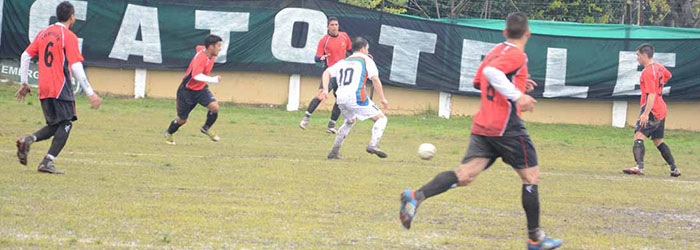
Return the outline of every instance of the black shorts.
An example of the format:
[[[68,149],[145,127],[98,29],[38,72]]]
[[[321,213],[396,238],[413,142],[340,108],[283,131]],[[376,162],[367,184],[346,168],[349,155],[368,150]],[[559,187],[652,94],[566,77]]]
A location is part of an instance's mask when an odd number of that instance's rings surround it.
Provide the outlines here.
[[[191,111],[195,108],[197,104],[207,107],[211,103],[216,101],[214,96],[208,87],[198,91],[188,89],[182,85],[177,92],[177,114],[179,118],[183,119],[187,119]]]
[[[43,112],[47,125],[52,126],[60,123],[64,121],[73,121],[77,120],[77,118],[74,101],[68,101],[60,100],[52,98],[40,99]]]
[[[644,127],[640,127],[640,122],[641,121],[637,120],[635,129],[635,133],[640,132],[647,137],[651,137],[653,139],[659,139],[664,138],[665,123],[665,119],[660,120],[660,121],[655,118],[653,114],[650,113],[648,123]],[[642,113],[644,112],[642,108]]]
[[[466,155],[462,160],[462,164],[466,163],[477,156],[491,159],[486,168],[490,167],[500,156],[504,162],[516,169],[524,169],[530,167],[538,166],[537,156],[536,151],[529,135],[493,137],[472,134]]]
[[[337,96],[336,93],[338,87],[336,78],[335,77],[331,77],[330,79],[328,89],[329,87],[329,92],[332,91],[333,91],[334,96]],[[323,83],[322,81],[319,85],[319,89],[323,89]]]

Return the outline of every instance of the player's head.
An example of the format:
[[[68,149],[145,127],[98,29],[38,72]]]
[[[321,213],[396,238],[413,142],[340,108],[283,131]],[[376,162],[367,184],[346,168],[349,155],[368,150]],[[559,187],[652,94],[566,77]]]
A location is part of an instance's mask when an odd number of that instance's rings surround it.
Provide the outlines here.
[[[216,35],[210,34],[204,40],[204,45],[207,51],[208,52],[213,56],[217,56],[221,49],[222,43],[222,38]]]
[[[515,12],[509,14],[506,19],[506,27],[504,30],[504,35],[507,39],[511,39],[518,40],[523,39],[527,41],[531,34],[530,31],[527,17],[524,13],[520,12]]]
[[[56,14],[57,20],[58,22],[67,23],[69,28],[73,27],[72,26],[75,22],[74,7],[70,2],[66,1],[64,1],[59,4],[56,9]]]
[[[644,43],[639,46],[638,46],[636,50],[637,60],[640,65],[644,66],[650,62],[653,58],[654,52],[655,51],[653,46],[652,45],[647,43]]]
[[[360,52],[365,54],[369,54],[369,44],[367,40],[362,37],[357,37],[353,39],[352,48],[352,52]]]
[[[328,33],[333,36],[337,36],[339,31],[339,23],[337,18],[335,17],[330,17],[328,20]]]

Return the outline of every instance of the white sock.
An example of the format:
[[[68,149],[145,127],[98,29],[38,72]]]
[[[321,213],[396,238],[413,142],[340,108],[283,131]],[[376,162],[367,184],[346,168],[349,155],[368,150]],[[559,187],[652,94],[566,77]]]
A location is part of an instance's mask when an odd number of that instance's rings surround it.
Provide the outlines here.
[[[344,141],[347,137],[355,124],[354,122],[351,123],[346,120],[345,119],[345,123],[340,127],[338,131],[334,142],[333,149],[334,152],[338,152]]]
[[[371,139],[370,144],[371,147],[377,146],[383,135],[385,128],[387,124],[388,120],[386,117],[382,117],[375,122],[373,127],[372,130],[372,135]]]
[[[50,160],[50,161],[54,161],[55,160],[55,156],[48,154],[44,157],[46,158]]]

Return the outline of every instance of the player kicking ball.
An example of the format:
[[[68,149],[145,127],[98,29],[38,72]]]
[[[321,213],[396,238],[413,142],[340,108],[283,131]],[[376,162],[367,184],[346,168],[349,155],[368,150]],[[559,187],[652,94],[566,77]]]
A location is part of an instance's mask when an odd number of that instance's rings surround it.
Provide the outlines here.
[[[427,199],[459,186],[466,186],[473,182],[478,174],[487,169],[500,157],[507,164],[511,165],[523,181],[521,202],[526,214],[528,235],[526,244],[529,250],[553,249],[563,245],[561,240],[548,238],[541,229],[539,224],[540,208],[538,192],[539,170],[535,148],[520,117],[521,111],[528,111],[533,109],[536,101],[525,93],[533,90],[536,83],[528,79],[527,56],[524,51],[530,32],[527,17],[522,13],[511,13],[507,18],[504,33],[507,42],[496,45],[486,56],[477,71],[474,81],[474,87],[481,90],[481,108],[474,117],[471,138],[466,155],[457,169],[443,172],[434,177],[434,179],[417,190],[405,190],[401,195],[400,220],[405,228],[410,229],[412,221],[419,205]]]
[[[36,37],[21,56],[21,62],[20,73],[22,86],[16,93],[17,100],[23,102],[27,94],[31,94],[31,89],[28,84],[28,72],[31,59],[38,56],[39,77],[38,81],[39,97],[47,125],[31,135],[23,135],[16,141],[18,159],[21,164],[26,165],[31,144],[54,137],[47,154],[38,166],[38,172],[53,174],[61,174],[65,172],[55,168],[54,161],[66,144],[72,127],[72,122],[77,120],[74,97],[71,80],[73,75],[85,92],[93,108],[98,108],[101,103],[101,99],[91,88],[82,65],[83,57],[79,51],[78,38],[70,29],[75,23],[74,7],[70,2],[66,1],[59,4],[56,9],[56,16],[58,22],[39,32]],[[70,74],[69,67],[73,74]]]
[[[378,71],[375,62],[369,56],[369,45],[368,41],[361,37],[353,38],[352,49],[353,54],[347,58],[338,62],[324,71],[322,78],[323,91],[318,96],[319,100],[325,100],[328,96],[328,87],[331,77],[336,78],[338,88],[335,92],[337,96],[336,102],[345,120],[343,125],[339,128],[331,151],[328,156],[328,159],[341,159],[340,149],[345,139],[346,139],[357,120],[362,120],[371,119],[374,123],[370,142],[366,149],[368,153],[376,155],[381,158],[386,158],[387,154],[381,150],[378,146],[385,129],[388,120],[382,112],[367,95],[366,86],[367,81],[371,80],[374,88],[379,97],[384,108],[387,108],[388,102],[384,95],[382,85],[378,75]]]
[[[200,129],[201,132],[209,137],[212,141],[216,142],[221,139],[211,131],[211,128],[218,117],[219,105],[206,83],[217,84],[221,81],[221,76],[209,76],[214,64],[215,58],[221,50],[222,40],[219,36],[213,35],[208,35],[204,40],[204,46],[196,46],[197,51],[191,62],[185,75],[177,91],[177,113],[178,117],[170,123],[169,127],[165,133],[165,140],[167,144],[175,145],[173,134],[182,126],[186,123],[190,112],[199,104],[208,109],[206,122]]]
[[[640,116],[636,124],[633,148],[633,153],[636,164],[634,167],[622,170],[624,174],[640,175],[644,175],[644,153],[645,155],[644,140],[650,136],[654,144],[670,167],[671,172],[670,177],[679,177],[681,174],[675,163],[674,159],[669,147],[664,142],[665,119],[667,114],[667,107],[662,95],[664,86],[672,76],[670,72],[662,65],[653,61],[654,47],[649,44],[641,44],[636,51],[638,63],[644,67],[640,79],[641,99],[640,103],[641,107],[641,111]]]

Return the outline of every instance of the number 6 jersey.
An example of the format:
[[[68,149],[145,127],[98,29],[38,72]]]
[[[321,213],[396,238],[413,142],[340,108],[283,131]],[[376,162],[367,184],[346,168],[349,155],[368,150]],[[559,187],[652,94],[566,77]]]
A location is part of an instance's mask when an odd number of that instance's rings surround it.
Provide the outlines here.
[[[374,61],[368,56],[362,53],[356,52],[347,58],[343,59],[327,69],[333,79],[334,77],[338,85],[338,88],[336,92],[337,97],[336,102],[338,104],[344,104],[355,103],[361,106],[365,106],[369,105],[370,101],[367,95],[366,86],[373,76],[378,76],[378,70]]]
[[[78,47],[78,40],[76,35],[61,23],[56,23],[39,32],[35,39],[27,48],[25,52],[32,57],[38,57],[39,68],[39,99],[52,98],[67,101],[74,101],[71,80],[72,82],[70,66],[74,63],[84,61]]]

